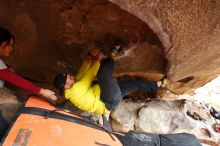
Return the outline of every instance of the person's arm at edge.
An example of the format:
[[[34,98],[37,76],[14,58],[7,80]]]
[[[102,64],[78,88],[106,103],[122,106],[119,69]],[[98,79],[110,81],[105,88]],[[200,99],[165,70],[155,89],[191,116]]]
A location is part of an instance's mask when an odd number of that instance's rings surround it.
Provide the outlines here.
[[[95,57],[91,62],[91,63],[90,67],[88,71],[88,74],[90,74],[92,78],[92,80],[94,80],[96,76],[100,66],[101,60],[103,59],[104,55],[101,51],[99,54],[95,56]]]
[[[103,54],[99,54],[95,59],[91,61],[91,63],[90,67],[84,76],[81,80],[77,82],[77,86],[79,86],[76,88],[80,87],[80,88],[85,90],[86,91],[87,91],[89,87],[90,87],[93,80],[95,79],[100,66],[100,62],[103,57]]]
[[[102,57],[103,59],[103,54],[101,55],[100,53],[96,54],[96,56],[92,56],[95,54],[91,54],[91,52],[88,52],[88,54],[84,56],[82,65],[81,66],[76,76],[76,81],[78,81],[82,79],[86,74],[90,68],[94,61],[95,62],[97,60],[99,60],[100,61]]]
[[[80,89],[84,89],[82,90],[87,91],[89,87],[90,87],[92,82],[95,78],[100,65],[100,62],[96,60],[97,61],[93,61],[93,64],[92,62],[91,66],[86,73],[82,78],[82,79],[76,82],[74,86],[73,84],[73,87],[78,89],[80,86]]]
[[[82,79],[83,77],[87,72],[90,67],[91,63],[91,60],[85,59],[84,59],[82,64],[76,76],[76,81],[78,81]]]
[[[0,70],[0,79],[4,80],[20,88],[32,93],[39,94],[40,94],[50,99],[55,100],[56,100],[56,96],[53,94],[56,94],[52,91],[47,89],[44,89],[34,84],[29,81],[24,79],[18,75],[16,73],[12,72],[10,68],[8,68]]]

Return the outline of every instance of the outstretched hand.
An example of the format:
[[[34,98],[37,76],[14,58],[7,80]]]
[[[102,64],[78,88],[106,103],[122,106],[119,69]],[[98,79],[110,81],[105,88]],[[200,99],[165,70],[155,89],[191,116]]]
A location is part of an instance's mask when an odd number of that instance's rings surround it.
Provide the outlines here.
[[[42,87],[39,93],[40,94],[45,97],[54,101],[58,100],[57,99],[57,98],[54,92],[48,89],[44,89]]]

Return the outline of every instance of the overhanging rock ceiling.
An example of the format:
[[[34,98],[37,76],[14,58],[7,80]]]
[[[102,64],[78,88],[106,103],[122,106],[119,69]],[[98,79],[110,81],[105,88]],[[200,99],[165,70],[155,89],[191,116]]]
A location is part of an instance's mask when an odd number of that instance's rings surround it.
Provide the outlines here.
[[[106,51],[113,43],[115,39],[119,37],[123,39],[125,43],[124,51],[117,60],[117,67],[115,71],[115,75],[127,75],[138,76],[158,80],[165,74],[174,84],[170,87],[174,90],[179,90],[184,91],[188,89],[198,87],[209,81],[219,74],[220,70],[219,66],[220,62],[220,15],[219,11],[220,7],[220,2],[216,0],[205,1],[199,0],[185,1],[135,0],[84,0],[72,0],[54,1],[48,0],[42,1],[38,0],[32,1],[23,1],[4,0],[0,2],[0,9],[1,25],[9,28],[16,35],[16,48],[12,57],[8,60],[15,69],[20,74],[42,80],[51,81],[57,72],[66,71],[76,73],[80,65],[83,54],[91,48],[98,42],[102,44]]]

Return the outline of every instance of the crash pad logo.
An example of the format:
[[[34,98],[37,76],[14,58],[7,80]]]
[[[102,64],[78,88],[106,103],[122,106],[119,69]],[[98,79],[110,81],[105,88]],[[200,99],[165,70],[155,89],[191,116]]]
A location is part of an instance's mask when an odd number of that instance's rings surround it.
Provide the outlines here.
[[[151,137],[146,135],[147,134],[133,134],[132,137],[139,140],[143,142],[151,142],[152,140],[152,138]]]
[[[19,128],[19,131],[17,135],[13,145],[11,146],[26,146],[30,137],[32,130],[30,129],[25,129],[21,128],[20,130]]]

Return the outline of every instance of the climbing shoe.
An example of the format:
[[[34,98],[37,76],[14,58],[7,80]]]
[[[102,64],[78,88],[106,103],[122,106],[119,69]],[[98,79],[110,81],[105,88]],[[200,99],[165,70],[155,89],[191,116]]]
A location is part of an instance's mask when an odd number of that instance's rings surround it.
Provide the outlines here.
[[[114,46],[117,46],[122,47],[123,44],[123,40],[120,38],[119,38],[115,41]]]
[[[111,55],[112,53],[114,56],[119,52],[122,50],[123,42],[123,40],[119,38],[119,39],[116,40],[113,47],[110,48]]]

